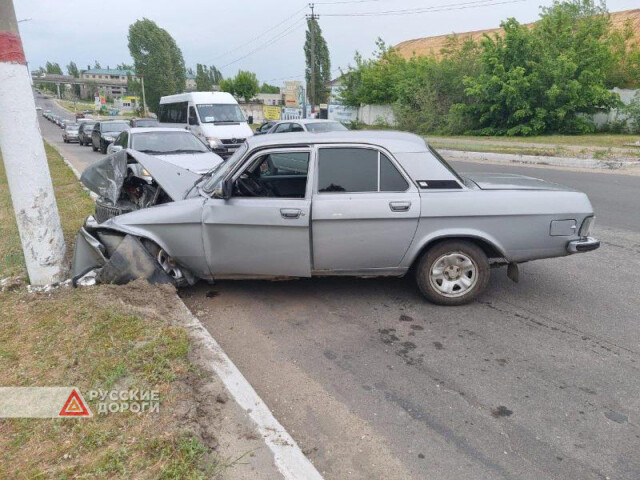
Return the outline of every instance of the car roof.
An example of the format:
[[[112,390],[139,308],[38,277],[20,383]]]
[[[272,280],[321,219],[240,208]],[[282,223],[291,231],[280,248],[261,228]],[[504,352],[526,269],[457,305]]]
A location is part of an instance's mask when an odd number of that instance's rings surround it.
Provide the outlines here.
[[[302,124],[319,123],[339,123],[339,122],[335,120],[321,119],[313,119],[310,118],[306,119],[299,119],[281,120],[277,122],[280,123],[289,123],[293,122]]]
[[[428,150],[427,143],[424,138],[411,133],[388,130],[376,131],[372,130],[365,131],[358,130],[354,131],[343,131],[316,133],[299,132],[295,133],[286,133],[261,135],[249,137],[247,141],[249,148],[288,145],[334,143],[357,143],[382,146],[391,152],[423,152]]]
[[[142,133],[157,132],[178,132],[191,133],[191,132],[183,128],[159,127],[135,127],[129,129],[130,134]]]
[[[124,120],[101,120],[99,121],[101,124],[110,123],[123,123],[128,125],[128,121]],[[98,122],[97,120],[96,123]]]

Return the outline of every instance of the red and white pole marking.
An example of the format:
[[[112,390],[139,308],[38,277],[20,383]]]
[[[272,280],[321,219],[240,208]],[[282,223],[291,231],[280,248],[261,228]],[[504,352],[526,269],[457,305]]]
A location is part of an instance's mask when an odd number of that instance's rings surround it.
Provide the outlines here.
[[[39,125],[27,66],[19,33],[12,0],[0,0],[0,146],[30,281],[34,285],[45,285],[63,280],[65,244]]]

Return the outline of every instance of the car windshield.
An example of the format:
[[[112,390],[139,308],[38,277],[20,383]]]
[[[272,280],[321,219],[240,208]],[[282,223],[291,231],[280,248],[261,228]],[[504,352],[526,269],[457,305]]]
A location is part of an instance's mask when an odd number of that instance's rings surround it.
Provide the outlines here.
[[[67,126],[66,124],[65,130],[70,131],[77,131],[79,127],[77,124],[68,124]]]
[[[199,104],[197,107],[201,123],[237,123],[246,121],[242,112],[238,105],[234,104]]]
[[[221,163],[208,173],[210,177],[203,187],[204,191],[208,193],[212,192],[217,187],[220,182],[236,165],[248,150],[248,145],[244,142],[235,152],[235,153],[224,162]]]
[[[127,129],[128,129],[128,124],[124,123],[105,123],[101,125],[103,126],[103,132],[121,132]]]
[[[138,133],[132,134],[132,148],[143,153],[156,154],[202,153],[206,153],[210,150],[197,137],[190,133],[185,131],[167,132],[163,130],[158,132],[154,132]]]
[[[318,122],[316,123],[310,123],[306,124],[307,130],[310,132],[317,133],[339,131],[344,131],[349,130],[345,126],[338,122]]]

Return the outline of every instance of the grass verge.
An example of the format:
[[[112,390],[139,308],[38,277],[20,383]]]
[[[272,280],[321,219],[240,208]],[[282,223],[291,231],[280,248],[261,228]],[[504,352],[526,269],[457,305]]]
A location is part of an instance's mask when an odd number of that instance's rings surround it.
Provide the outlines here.
[[[83,393],[95,417],[83,419],[0,419],[0,478],[110,478],[197,479],[211,478],[224,469],[207,447],[193,432],[189,415],[197,409],[196,396],[190,386],[200,374],[188,361],[189,341],[183,328],[169,325],[164,315],[158,313],[174,293],[172,289],[151,287],[144,281],[126,287],[106,286],[77,290],[65,289],[46,294],[33,294],[17,291],[0,294],[0,386],[77,386]],[[88,400],[87,391],[98,390],[159,390],[160,412],[98,414],[98,399]],[[151,309],[136,307],[141,298],[155,307]]]

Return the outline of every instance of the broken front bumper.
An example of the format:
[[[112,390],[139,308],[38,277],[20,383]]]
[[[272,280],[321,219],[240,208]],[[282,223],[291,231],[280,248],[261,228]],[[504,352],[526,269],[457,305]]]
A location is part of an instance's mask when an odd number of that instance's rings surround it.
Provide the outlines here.
[[[591,237],[587,237],[582,239],[572,241],[567,244],[567,251],[570,253],[581,253],[590,251],[598,249],[600,246],[600,241]]]
[[[72,267],[72,285],[99,283],[124,284],[137,279],[145,279],[151,283],[165,283],[174,284],[173,280],[160,266],[156,260],[138,237],[127,234],[116,235],[112,232],[91,228],[95,223],[94,218],[90,217],[77,234]]]

